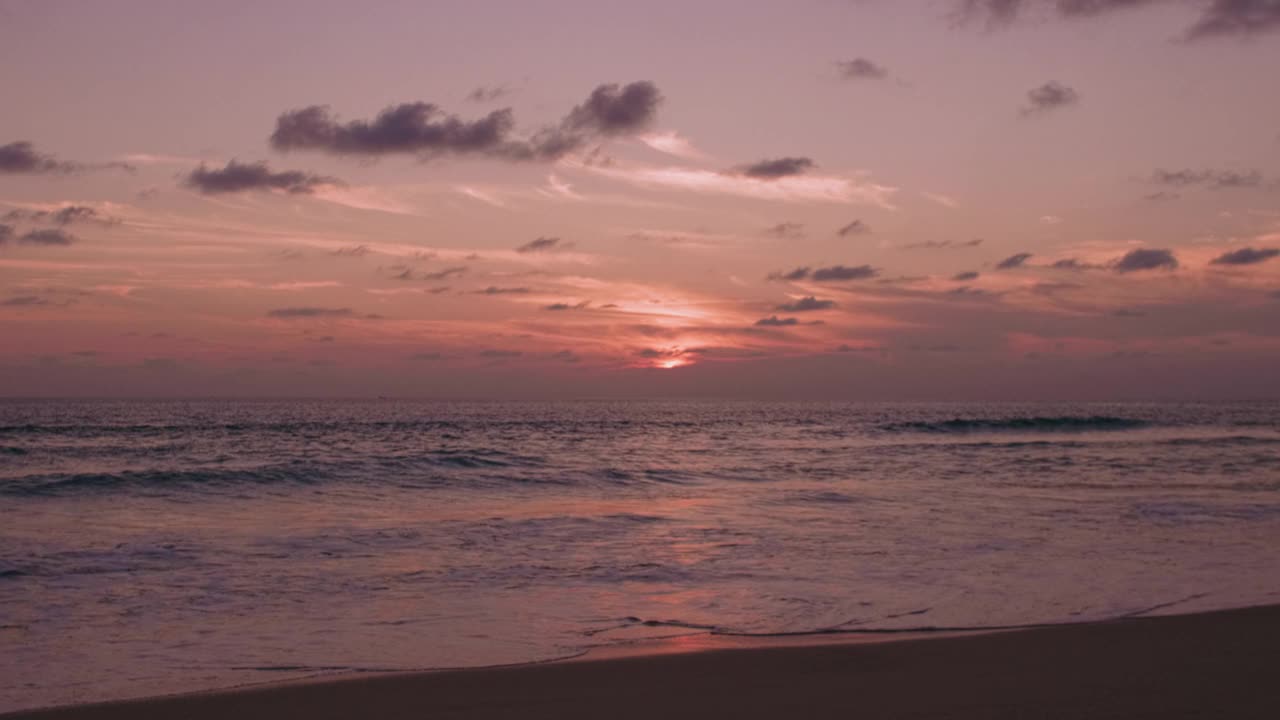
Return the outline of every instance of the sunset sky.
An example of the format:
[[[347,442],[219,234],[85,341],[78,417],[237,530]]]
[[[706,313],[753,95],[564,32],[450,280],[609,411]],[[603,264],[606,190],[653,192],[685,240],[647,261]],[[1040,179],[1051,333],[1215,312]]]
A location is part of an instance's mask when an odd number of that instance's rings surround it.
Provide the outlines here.
[[[871,399],[1280,397],[1280,5],[1277,0],[802,0],[798,2],[253,2],[0,0],[0,395],[548,397],[714,396]]]

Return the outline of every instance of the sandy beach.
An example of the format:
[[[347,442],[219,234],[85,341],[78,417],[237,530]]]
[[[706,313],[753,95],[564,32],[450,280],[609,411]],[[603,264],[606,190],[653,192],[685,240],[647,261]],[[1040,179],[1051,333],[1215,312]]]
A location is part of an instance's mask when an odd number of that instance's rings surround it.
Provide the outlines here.
[[[1092,718],[1270,718],[1280,717],[1280,690],[1274,680],[1280,653],[1280,605],[1209,613],[1049,627],[977,635],[869,643],[802,645],[639,656],[490,669],[355,677],[21,713],[5,717],[57,720],[113,720],[117,718],[310,718],[651,718],[655,717]]]

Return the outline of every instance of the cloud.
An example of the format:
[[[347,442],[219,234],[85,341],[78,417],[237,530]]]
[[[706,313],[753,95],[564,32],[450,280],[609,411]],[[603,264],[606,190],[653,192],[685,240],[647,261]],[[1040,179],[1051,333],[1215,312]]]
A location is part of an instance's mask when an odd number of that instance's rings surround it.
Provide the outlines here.
[[[0,224],[0,244],[4,244],[15,234],[12,226],[5,224]]]
[[[1280,4],[1272,0],[1195,0],[1202,8],[1198,18],[1183,34],[1184,38],[1191,41],[1220,37],[1246,37],[1280,29]],[[1096,17],[1112,12],[1162,4],[1169,4],[1166,0],[961,0],[959,16],[962,20],[985,16],[989,25],[1010,24],[1030,6],[1049,6],[1058,17],[1072,19]]]
[[[506,287],[490,286],[481,290],[474,291],[474,294],[492,295],[517,294],[526,294],[531,292],[531,289],[527,287]]]
[[[649,82],[635,82],[622,87],[616,84],[599,85],[584,103],[574,108],[561,124],[574,131],[596,133],[607,136],[630,134],[646,129],[654,118],[662,97],[656,86]]]
[[[964,241],[947,240],[939,241],[926,241],[914,243],[903,246],[904,249],[937,249],[958,248],[975,247],[979,246],[985,241],[982,237]]]
[[[976,279],[979,277],[979,273],[975,271],[965,271],[952,276],[951,280],[956,281],[971,281]]]
[[[638,136],[638,139],[646,145],[660,152],[679,157],[694,159],[702,159],[707,156],[695,147],[689,140],[672,131],[648,133]]]
[[[69,174],[88,170],[117,169],[133,172],[137,169],[125,162],[116,162],[89,164],[60,161],[53,156],[36,151],[33,144],[28,141],[17,141],[0,146],[0,174]]]
[[[859,235],[871,233],[871,228],[860,219],[856,219],[837,230],[836,234],[841,237],[845,237],[851,235]]]
[[[1225,253],[1213,259],[1210,264],[1221,265],[1248,265],[1260,263],[1280,255],[1280,249],[1272,248],[1255,249],[1249,246]]]
[[[116,224],[118,221],[99,215],[95,209],[87,206],[69,205],[52,211],[46,210],[33,210],[17,209],[7,212],[1,219],[11,221],[48,222],[62,226],[91,221],[97,221],[107,225]]]
[[[1029,104],[1021,110],[1024,115],[1048,112],[1060,108],[1076,104],[1079,100],[1079,94],[1072,88],[1053,81],[1028,91],[1027,96]]]
[[[343,247],[333,250],[330,254],[341,257],[362,257],[372,252],[371,248],[364,244],[359,245]]]
[[[955,198],[944,194],[927,192],[921,192],[921,195],[928,199],[949,209],[955,209],[960,206],[960,202]]]
[[[1265,179],[1261,173],[1255,170],[1243,171],[1192,170],[1188,169],[1173,171],[1158,169],[1152,173],[1151,182],[1157,184],[1178,187],[1197,186],[1201,185],[1216,189],[1234,189],[1262,187],[1265,183]]]
[[[804,237],[804,224],[793,222],[783,222],[764,230],[764,234],[781,239],[798,239]]]
[[[456,266],[429,273],[425,273],[421,275],[421,279],[428,281],[440,281],[448,279],[452,277],[461,275],[467,272],[468,268],[465,266]]]
[[[1075,258],[1069,258],[1056,261],[1050,267],[1055,269],[1079,271],[1086,270],[1098,269],[1100,266],[1083,262]]]
[[[1176,269],[1179,265],[1177,259],[1171,251],[1166,249],[1135,249],[1126,254],[1114,263],[1113,267],[1116,272],[1123,273],[1159,269]]]
[[[782,304],[777,306],[776,310],[784,312],[798,312],[817,311],[829,309],[835,307],[835,302],[828,300],[819,300],[813,296],[808,296],[791,302]]]
[[[549,252],[564,248],[559,237],[539,237],[516,248],[516,252],[524,254],[530,253]]]
[[[376,156],[391,154],[415,154],[426,159],[446,155],[478,155],[518,161],[554,161],[594,139],[636,134],[650,126],[662,97],[654,84],[642,80],[624,86],[609,84],[597,86],[583,103],[573,108],[559,123],[542,129],[529,138],[514,138],[515,118],[511,108],[498,109],[477,120],[463,120],[428,102],[405,103],[386,108],[371,121],[338,122],[327,106],[314,105],[280,114],[269,143],[277,150],[316,150],[333,154]]]
[[[819,268],[813,271],[811,276],[813,280],[821,282],[858,280],[872,278],[879,275],[879,271],[869,265],[864,265],[852,267],[847,267],[840,264],[825,268]]]
[[[524,354],[520,351],[516,351],[493,349],[487,349],[479,352],[478,356],[483,358],[502,359],[519,357]]]
[[[798,318],[780,318],[775,315],[755,321],[755,326],[768,327],[779,327],[794,326],[799,324]]]
[[[0,306],[11,307],[27,307],[32,306],[47,305],[48,301],[42,298],[35,296],[15,296],[0,302]]]
[[[493,86],[481,86],[477,87],[467,94],[466,99],[473,102],[480,103],[485,103],[497,100],[510,94],[510,89],[504,85],[497,85]]]
[[[1187,38],[1193,40],[1224,36],[1249,36],[1280,29],[1280,3],[1273,0],[1212,0],[1199,19],[1186,33]]]
[[[883,79],[888,77],[888,72],[885,68],[870,60],[862,57],[850,60],[837,62],[836,66],[842,78],[854,80],[863,79]]]
[[[1027,260],[1031,258],[1033,254],[1027,253],[1018,253],[1008,257],[996,264],[996,269],[1000,270],[1015,269],[1023,266]]]
[[[202,164],[186,176],[184,184],[205,194],[220,194],[247,191],[280,190],[293,194],[310,194],[320,187],[342,184],[337,179],[298,171],[271,172],[266,162],[242,163],[232,159],[223,169],[209,168]]]
[[[294,307],[271,309],[267,313],[268,317],[289,319],[300,318],[324,318],[349,317],[353,315],[353,311],[349,308]]]
[[[574,304],[559,302],[544,306],[543,310],[552,311],[556,311],[579,310],[587,308],[589,304],[589,301],[584,301]]]
[[[59,162],[51,156],[39,153],[34,148],[32,143],[25,141],[19,141],[0,146],[0,173],[21,174],[53,173],[60,172],[70,172],[74,169],[67,164]]]
[[[848,203],[859,202],[896,210],[890,199],[899,189],[866,181],[861,174],[855,177],[792,175],[774,178],[755,178],[738,173],[679,167],[619,167],[581,164],[582,169],[596,174],[641,186],[668,188],[684,192],[697,192],[721,194],[767,200]]]
[[[783,157],[774,159],[767,159],[737,168],[735,173],[756,179],[771,180],[791,176],[800,175],[816,167],[816,163],[808,157]]]
[[[27,232],[18,238],[18,242],[22,244],[45,246],[70,246],[79,240],[73,235],[59,229],[41,229]]]
[[[796,281],[806,279],[810,273],[810,267],[798,267],[786,273],[778,271],[769,274],[766,279],[772,281]]]

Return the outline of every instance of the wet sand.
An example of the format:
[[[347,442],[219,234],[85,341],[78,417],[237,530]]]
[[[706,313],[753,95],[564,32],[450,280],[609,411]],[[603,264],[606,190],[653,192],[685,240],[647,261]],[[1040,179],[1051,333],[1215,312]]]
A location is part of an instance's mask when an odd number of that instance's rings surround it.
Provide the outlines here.
[[[58,720],[136,720],[142,718],[224,719],[433,718],[851,718],[1280,718],[1280,605],[1200,614],[1049,627],[987,634],[840,644],[829,643],[659,654],[500,668],[409,674],[371,675],[20,713],[4,717]]]

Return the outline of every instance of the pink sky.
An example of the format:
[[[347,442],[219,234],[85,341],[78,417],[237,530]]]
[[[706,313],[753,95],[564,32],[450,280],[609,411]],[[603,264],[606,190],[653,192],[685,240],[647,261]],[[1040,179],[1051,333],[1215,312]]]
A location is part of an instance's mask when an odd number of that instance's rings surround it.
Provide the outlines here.
[[[434,397],[549,397],[687,395],[786,398],[1280,398],[1280,192],[1280,2],[1207,0],[966,2],[950,1],[415,3],[0,0],[0,395],[394,395]]]

